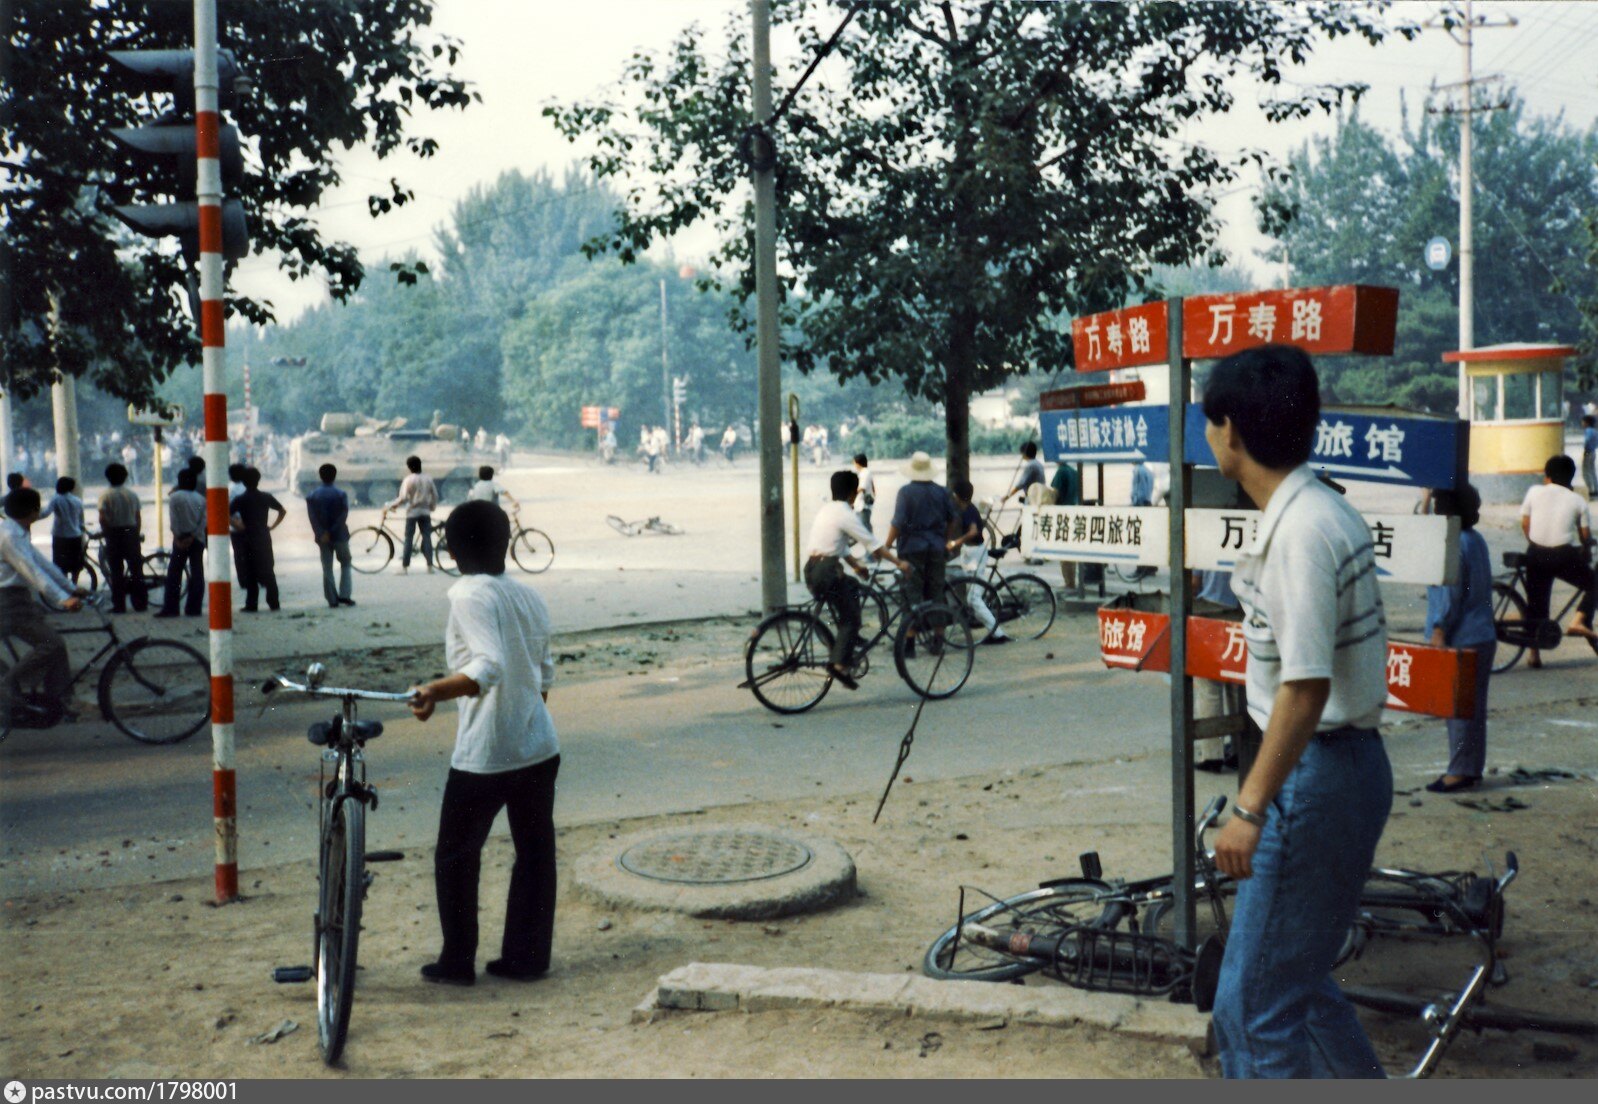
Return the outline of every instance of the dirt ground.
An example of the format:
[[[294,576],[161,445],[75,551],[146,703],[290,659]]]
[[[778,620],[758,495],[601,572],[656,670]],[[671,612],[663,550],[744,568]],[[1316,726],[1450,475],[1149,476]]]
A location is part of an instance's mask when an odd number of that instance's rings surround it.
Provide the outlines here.
[[[877,825],[870,819],[891,760],[853,796],[718,808],[704,812],[566,827],[561,832],[562,883],[553,973],[531,986],[482,976],[474,989],[437,989],[416,976],[438,946],[429,850],[412,849],[401,862],[380,865],[367,899],[359,985],[343,1068],[326,1070],[316,1053],[314,989],[271,982],[271,967],[308,962],[315,876],[311,858],[244,872],[242,903],[212,908],[209,881],[198,879],[10,899],[0,913],[0,1062],[11,1077],[587,1076],[1200,1077],[1216,1072],[1182,1050],[1085,1030],[970,1025],[838,1012],[666,1014],[636,1025],[629,1015],[662,974],[692,960],[898,973],[917,970],[927,943],[952,921],[961,883],[1007,895],[1076,870],[1078,852],[1097,848],[1109,876],[1142,877],[1170,867],[1163,806],[1166,770],[1163,758],[1143,757],[921,783],[913,754]],[[1474,866],[1513,847],[1525,862],[1513,889],[1504,948],[1512,982],[1491,995],[1495,1003],[1598,1019],[1598,935],[1592,874],[1598,861],[1598,786],[1590,779],[1503,775],[1466,803],[1400,791],[1379,859],[1432,870]],[[624,834],[668,825],[752,823],[801,828],[836,839],[858,864],[859,895],[827,913],[763,922],[706,922],[675,914],[602,910],[577,897],[569,882],[569,860]],[[580,634],[560,639],[563,681],[686,663],[733,648],[748,624],[727,621]],[[1443,1061],[1442,1077],[1573,1077],[1598,1075],[1598,1041],[1491,1032],[1462,1036]],[[1417,943],[1374,947],[1346,976],[1354,983],[1448,987],[1464,980],[1468,957],[1457,949]],[[509,840],[495,837],[487,849],[482,900],[485,953],[497,942],[510,855]],[[1417,1025],[1372,1015],[1366,1020],[1390,1071],[1407,1069],[1424,1045]],[[392,649],[361,656],[352,683],[369,673],[424,670],[429,653]],[[1200,776],[1200,799],[1232,787],[1231,776]],[[273,1043],[251,1041],[288,1020],[299,1027]]]

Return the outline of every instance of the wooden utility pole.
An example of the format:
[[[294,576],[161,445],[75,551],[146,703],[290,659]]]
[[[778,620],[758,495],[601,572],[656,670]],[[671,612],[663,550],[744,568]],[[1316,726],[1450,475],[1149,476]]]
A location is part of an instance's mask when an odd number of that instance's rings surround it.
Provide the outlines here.
[[[757,311],[758,417],[760,480],[762,605],[767,614],[787,604],[783,548],[784,525],[781,480],[781,391],[776,256],[775,142],[765,127],[773,114],[770,50],[770,0],[751,0],[753,23],[753,105],[756,128],[752,136],[751,163],[755,203],[755,264]]]

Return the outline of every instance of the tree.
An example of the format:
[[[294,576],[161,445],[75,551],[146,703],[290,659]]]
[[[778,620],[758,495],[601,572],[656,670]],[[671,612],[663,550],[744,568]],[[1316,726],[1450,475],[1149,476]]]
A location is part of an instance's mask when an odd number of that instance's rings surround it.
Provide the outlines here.
[[[108,72],[105,51],[192,46],[192,5],[164,0],[96,0],[92,3],[23,0],[4,6],[10,66],[0,87],[0,138],[10,182],[4,192],[4,282],[11,293],[0,322],[8,390],[23,399],[47,386],[58,367],[128,401],[147,403],[176,365],[198,361],[198,341],[186,309],[183,265],[173,243],[135,239],[111,222],[108,206],[140,200],[118,181],[120,157],[108,131],[152,121],[158,105],[118,87]],[[402,149],[426,158],[437,151],[436,141],[408,131],[417,109],[465,108],[477,95],[447,71],[459,61],[456,41],[429,31],[433,0],[284,0],[269,4],[225,0],[219,6],[220,36],[254,86],[229,113],[249,145],[244,176],[235,197],[243,201],[255,252],[275,251],[291,277],[323,276],[336,300],[346,300],[365,276],[353,246],[325,239],[307,213],[339,179],[334,150],[368,142],[381,158]],[[374,217],[408,201],[412,194],[395,180],[367,201]],[[233,297],[228,309],[259,324],[272,319],[271,303]],[[63,331],[53,344],[43,322],[49,293],[61,290]]]
[[[1021,3],[1014,0],[896,5],[789,0],[774,11],[801,48],[777,83],[792,88],[800,66],[830,47],[822,86],[806,85],[772,126],[778,147],[779,261],[786,271],[787,355],[806,373],[823,366],[842,377],[900,381],[909,394],[943,402],[950,478],[968,474],[969,396],[1017,372],[1058,370],[1072,359],[1061,317],[1112,306],[1148,289],[1152,264],[1183,265],[1211,254],[1216,232],[1214,193],[1263,152],[1227,156],[1184,140],[1189,124],[1226,112],[1235,102],[1229,78],[1252,74],[1274,90],[1264,109],[1273,121],[1333,107],[1358,86],[1282,87],[1284,67],[1303,61],[1322,37],[1358,33],[1374,43],[1384,35],[1374,11],[1355,5]],[[699,27],[687,28],[663,55],[636,54],[622,72],[623,97],[545,108],[563,134],[596,147],[589,163],[600,179],[626,178],[632,186],[614,227],[592,247],[633,261],[650,245],[705,220],[721,241],[709,283],[728,283],[742,304],[753,294],[752,242],[739,146],[750,125],[750,71],[741,18],[731,20],[726,57],[711,57]],[[732,324],[747,331],[750,319],[740,310]]]
[[[1356,403],[1394,402],[1445,414],[1457,410],[1457,371],[1440,357],[1457,346],[1458,265],[1434,273],[1424,264],[1423,247],[1435,235],[1455,242],[1458,231],[1458,127],[1455,121],[1435,125],[1427,113],[1419,126],[1388,137],[1353,115],[1341,119],[1334,133],[1305,145],[1289,159],[1289,173],[1267,189],[1261,200],[1261,226],[1280,242],[1267,256],[1290,265],[1292,282],[1303,285],[1358,282],[1397,286],[1401,292],[1395,353],[1389,361],[1327,359],[1319,365],[1329,398]],[[1558,117],[1531,117],[1511,89],[1505,109],[1476,115],[1473,127],[1475,187],[1475,341],[1478,346],[1504,342],[1571,341],[1581,332],[1580,299],[1598,296],[1598,280],[1583,248],[1582,220],[1598,207],[1598,130],[1575,133]],[[1576,362],[1577,378],[1592,371],[1593,349]]]

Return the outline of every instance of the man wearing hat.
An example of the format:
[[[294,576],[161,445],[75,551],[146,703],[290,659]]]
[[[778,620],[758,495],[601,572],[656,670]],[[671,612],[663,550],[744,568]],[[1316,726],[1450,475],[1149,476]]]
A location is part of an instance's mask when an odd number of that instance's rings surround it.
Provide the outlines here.
[[[933,465],[928,453],[917,451],[903,471],[910,481],[899,489],[886,545],[911,566],[905,582],[909,601],[942,601],[944,591],[946,542],[958,536],[959,511],[950,492],[933,481]],[[907,643],[910,649],[915,648],[912,637]]]

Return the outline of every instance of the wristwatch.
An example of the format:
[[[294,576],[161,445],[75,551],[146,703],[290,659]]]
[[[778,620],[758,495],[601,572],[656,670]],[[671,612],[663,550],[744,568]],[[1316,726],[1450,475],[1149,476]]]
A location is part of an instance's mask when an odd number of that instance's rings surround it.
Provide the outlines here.
[[[1265,816],[1247,809],[1239,803],[1233,802],[1233,813],[1241,820],[1254,826],[1263,828],[1267,822]]]

